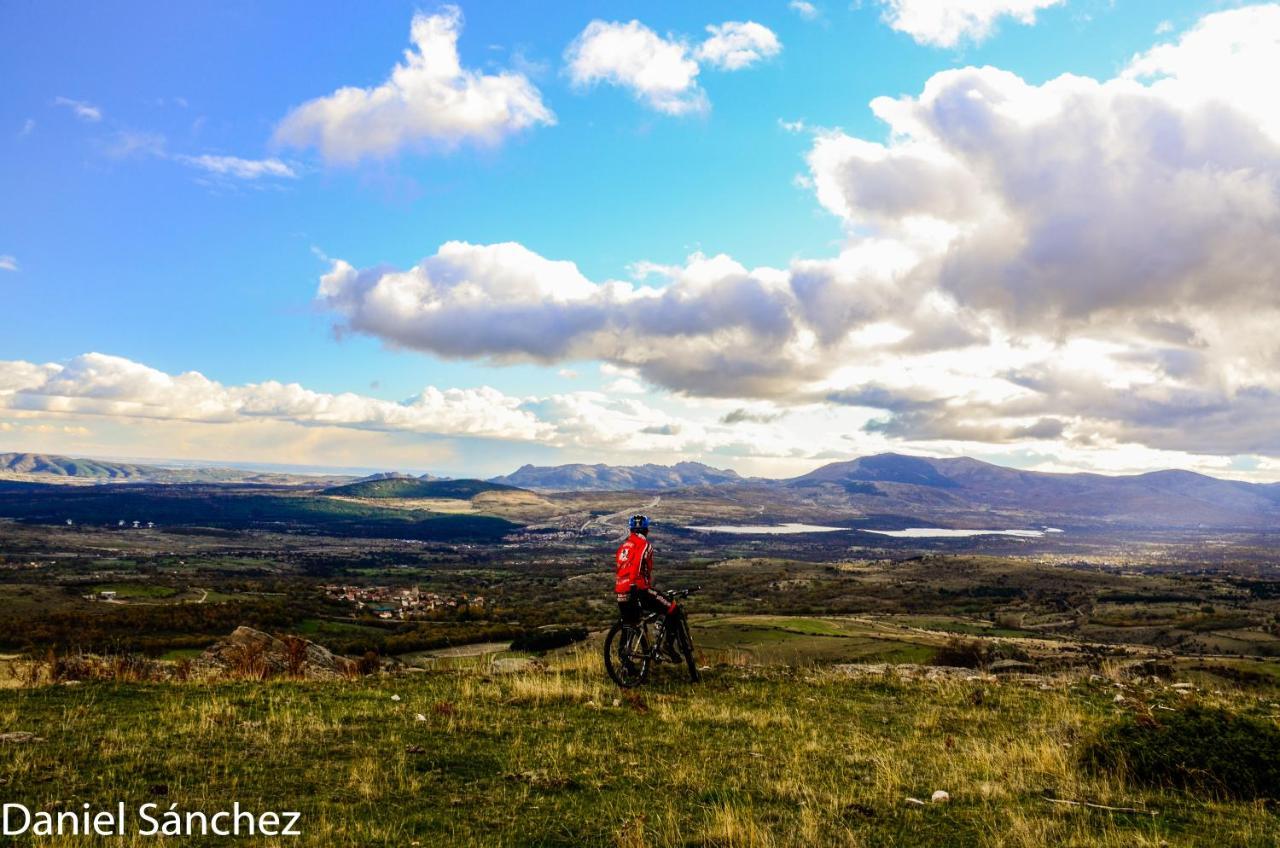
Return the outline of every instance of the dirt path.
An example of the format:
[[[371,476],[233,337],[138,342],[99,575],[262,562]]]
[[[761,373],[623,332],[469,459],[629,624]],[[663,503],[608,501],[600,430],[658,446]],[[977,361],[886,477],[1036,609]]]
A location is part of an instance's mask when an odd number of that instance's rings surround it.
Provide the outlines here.
[[[429,656],[441,658],[478,656],[505,651],[510,648],[511,642],[499,642],[479,643],[448,648],[432,650],[423,653]]]
[[[629,509],[602,516],[595,517],[587,520],[578,531],[585,534],[593,525],[605,525],[615,519],[619,519],[627,517],[638,512],[646,512],[651,510],[659,504],[662,496],[658,495],[653,498],[649,503],[635,510]]]

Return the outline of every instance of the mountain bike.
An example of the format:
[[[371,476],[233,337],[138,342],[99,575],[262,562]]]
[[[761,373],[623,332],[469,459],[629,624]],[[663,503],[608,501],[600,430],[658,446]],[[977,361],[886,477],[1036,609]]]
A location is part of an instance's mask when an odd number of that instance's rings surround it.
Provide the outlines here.
[[[631,688],[644,683],[647,679],[652,665],[665,662],[684,663],[691,682],[698,682],[700,677],[685,611],[682,605],[672,619],[673,632],[672,646],[680,655],[672,657],[665,649],[667,637],[667,617],[657,612],[644,614],[638,623],[628,623],[621,618],[612,626],[605,639],[604,658],[606,669],[611,679],[620,687]],[[697,588],[663,592],[673,598],[688,598]]]

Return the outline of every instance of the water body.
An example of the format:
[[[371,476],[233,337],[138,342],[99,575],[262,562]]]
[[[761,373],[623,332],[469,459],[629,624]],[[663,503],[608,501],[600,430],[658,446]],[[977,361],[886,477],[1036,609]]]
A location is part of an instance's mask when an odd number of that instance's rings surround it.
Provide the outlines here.
[[[864,532],[900,538],[965,538],[984,535],[997,535],[1030,538],[1042,537],[1048,533],[1060,533],[1064,531],[1056,528],[1046,528],[1042,530],[1022,529],[1001,530],[997,529],[960,529],[938,528],[909,528],[901,530],[879,530],[863,529]]]
[[[702,532],[711,532],[741,534],[786,535],[808,533],[846,531],[851,528],[822,526],[799,523],[786,523],[777,525],[726,525],[704,526],[687,526],[686,529]]]

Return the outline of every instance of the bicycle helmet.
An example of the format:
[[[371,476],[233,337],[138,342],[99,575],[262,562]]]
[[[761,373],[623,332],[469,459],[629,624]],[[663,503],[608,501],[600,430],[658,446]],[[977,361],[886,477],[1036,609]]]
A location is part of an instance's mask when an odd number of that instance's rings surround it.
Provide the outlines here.
[[[629,520],[629,530],[634,533],[645,534],[649,531],[650,525],[650,521],[647,516],[640,514],[635,514]]]

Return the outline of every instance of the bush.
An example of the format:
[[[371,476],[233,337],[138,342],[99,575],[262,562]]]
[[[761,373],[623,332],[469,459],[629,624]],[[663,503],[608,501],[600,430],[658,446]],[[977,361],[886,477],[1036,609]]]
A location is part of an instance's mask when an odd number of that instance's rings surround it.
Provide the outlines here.
[[[953,637],[943,646],[937,649],[932,660],[932,665],[975,669],[986,667],[996,658],[996,653],[992,644],[975,639],[965,639]]]
[[[565,627],[535,630],[524,633],[513,640],[510,649],[516,651],[536,653],[543,652],[567,646],[585,640],[587,636],[587,629],[583,627]]]
[[[1275,723],[1215,708],[1192,706],[1182,711],[1166,714],[1157,720],[1147,716],[1131,716],[1102,730],[1082,751],[1083,766],[1094,772],[1122,772],[1135,782],[1154,788],[1174,788],[1213,796],[1239,799],[1280,798],[1280,730]]]

